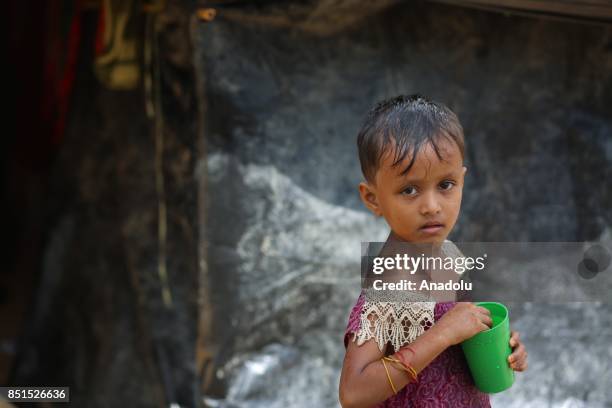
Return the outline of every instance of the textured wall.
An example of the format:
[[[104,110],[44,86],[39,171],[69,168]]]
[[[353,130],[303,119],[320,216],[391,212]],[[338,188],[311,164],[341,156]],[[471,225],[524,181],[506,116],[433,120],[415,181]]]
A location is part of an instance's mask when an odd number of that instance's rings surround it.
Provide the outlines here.
[[[355,146],[356,134],[365,113],[376,100],[402,93],[421,92],[450,105],[460,116],[466,132],[468,168],[462,214],[451,239],[458,241],[552,241],[611,240],[612,198],[609,180],[612,172],[612,34],[610,28],[513,17],[422,2],[405,2],[330,34],[264,23],[266,10],[249,11],[248,18],[220,9],[216,20],[197,29],[197,73],[207,79],[204,91],[208,105],[205,134],[208,143],[210,274],[219,326],[213,333],[220,347],[216,385],[211,387],[208,402],[217,406],[337,406],[337,380],[344,352],[341,335],[358,290],[360,240],[384,239],[387,226],[367,214],[356,193],[360,175]],[[521,331],[530,351],[531,369],[520,375],[512,391],[493,397],[499,406],[535,406],[569,403],[599,406],[612,401],[603,378],[611,373],[612,349],[602,340],[610,308],[604,305],[564,305],[512,305],[513,325]],[[580,352],[580,362],[572,360]]]

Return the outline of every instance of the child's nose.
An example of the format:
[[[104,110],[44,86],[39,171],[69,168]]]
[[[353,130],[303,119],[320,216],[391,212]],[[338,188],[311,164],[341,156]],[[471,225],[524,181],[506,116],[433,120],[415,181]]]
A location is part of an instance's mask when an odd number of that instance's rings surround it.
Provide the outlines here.
[[[435,195],[435,193],[431,192],[427,192],[422,196],[421,211],[422,215],[431,214],[436,214],[440,212],[441,208],[440,204]]]

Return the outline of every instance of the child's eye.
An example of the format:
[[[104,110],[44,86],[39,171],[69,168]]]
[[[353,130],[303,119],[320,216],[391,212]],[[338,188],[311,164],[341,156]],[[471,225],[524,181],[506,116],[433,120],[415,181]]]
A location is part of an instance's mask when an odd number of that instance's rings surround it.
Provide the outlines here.
[[[450,190],[455,184],[454,182],[450,181],[446,180],[448,181],[444,181],[439,185],[441,186],[443,190]]]
[[[407,187],[404,191],[403,189],[402,194],[407,195],[414,195],[415,192],[416,194],[416,188],[412,186],[409,186],[411,187]],[[414,191],[414,193],[410,193],[413,191]]]

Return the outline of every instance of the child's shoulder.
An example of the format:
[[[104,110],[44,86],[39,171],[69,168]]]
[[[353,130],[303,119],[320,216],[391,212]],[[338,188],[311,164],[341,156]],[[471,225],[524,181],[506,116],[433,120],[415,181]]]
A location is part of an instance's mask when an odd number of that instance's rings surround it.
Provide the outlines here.
[[[462,257],[464,256],[460,249],[457,246],[453,241],[446,239],[442,245],[442,250],[445,255],[455,257]]]

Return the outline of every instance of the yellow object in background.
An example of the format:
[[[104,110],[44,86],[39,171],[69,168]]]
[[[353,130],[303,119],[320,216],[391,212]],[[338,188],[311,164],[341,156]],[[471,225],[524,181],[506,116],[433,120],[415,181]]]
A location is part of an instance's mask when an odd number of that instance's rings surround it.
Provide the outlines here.
[[[138,88],[140,79],[140,69],[137,50],[138,42],[137,31],[133,20],[135,16],[135,0],[103,0],[100,19],[99,21],[96,56],[94,64],[94,70],[97,78],[108,88],[114,90],[128,90]]]

